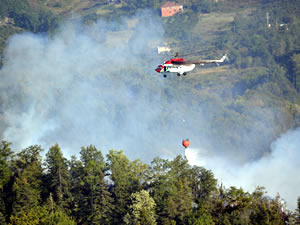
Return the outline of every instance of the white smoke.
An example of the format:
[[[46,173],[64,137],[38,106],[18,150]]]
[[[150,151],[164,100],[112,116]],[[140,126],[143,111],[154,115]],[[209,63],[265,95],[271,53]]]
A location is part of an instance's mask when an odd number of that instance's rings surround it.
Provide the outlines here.
[[[200,148],[187,150],[187,155],[192,164],[199,164],[211,169],[225,184],[251,186],[264,185],[270,193],[278,191],[293,205],[296,199],[288,199],[289,195],[281,190],[289,190],[292,182],[298,182],[297,177],[287,178],[300,170],[295,160],[297,155],[296,149],[299,143],[289,147],[291,154],[284,150],[281,143],[285,136],[281,138],[272,145],[272,154],[256,161],[262,154],[262,150],[267,151],[263,146],[273,138],[272,120],[266,120],[266,113],[269,119],[279,114],[274,109],[262,108],[256,109],[250,108],[248,114],[253,116],[236,117],[233,113],[229,115],[224,108],[221,95],[225,91],[221,83],[216,89],[202,90],[203,83],[191,76],[180,79],[175,75],[164,79],[161,74],[157,74],[154,69],[165,60],[154,53],[155,47],[165,39],[162,23],[158,17],[144,10],[142,13],[132,18],[126,18],[119,24],[100,21],[92,25],[66,23],[54,34],[48,35],[25,33],[11,37],[4,55],[4,64],[0,71],[1,83],[0,82],[1,100],[0,126],[2,138],[13,143],[14,150],[22,149],[34,144],[40,144],[46,150],[56,142],[60,145],[66,157],[79,153],[80,147],[92,144],[105,154],[111,149],[123,149],[129,158],[138,158],[149,163],[156,156],[172,158],[182,151],[181,144],[182,138],[189,138],[192,145]],[[227,142],[227,137],[224,133],[238,138]],[[136,26],[128,27],[128,21],[136,21]],[[242,162],[249,162],[242,167],[235,166]],[[244,127],[238,124],[248,124],[247,133]],[[237,143],[234,150],[231,143]],[[283,171],[287,171],[288,176],[284,176]],[[222,131],[224,127],[228,128],[227,132]],[[269,175],[273,179],[265,179]]]
[[[300,194],[299,185],[300,187],[300,165],[299,161],[300,155],[300,127],[296,130],[292,130],[283,135],[271,144],[271,153],[263,157],[256,161],[249,162],[242,166],[238,166],[229,159],[210,154],[203,149],[187,149],[185,153],[188,160],[191,165],[203,166],[208,169],[212,170],[218,180],[222,182],[226,187],[232,186],[241,187],[248,191],[253,191],[257,186],[261,186],[265,187],[269,195],[274,196],[279,193],[281,197],[287,201],[287,205],[289,209],[294,210],[296,207],[297,199]]]
[[[155,124],[160,124],[162,111],[169,108],[161,96],[164,85],[163,77],[158,76],[154,70],[161,61],[159,57],[153,53],[154,48],[163,40],[163,30],[161,24],[151,12],[145,11],[133,18],[125,18],[121,24],[111,23],[100,21],[93,25],[74,24],[70,22],[65,24],[54,34],[50,36],[28,33],[18,34],[10,38],[5,54],[4,65],[0,72],[1,80],[0,86],[3,115],[1,119],[6,128],[3,133],[3,138],[13,143],[14,149],[21,149],[33,144],[41,144],[45,149],[56,143],[60,144],[67,156],[78,153],[81,146],[92,144],[105,151],[113,148],[118,149],[131,150],[129,157],[147,158],[149,149],[159,146],[159,142],[153,142],[164,130],[157,131]],[[128,21],[137,21],[134,27],[128,28]],[[118,32],[111,32],[118,27]]]

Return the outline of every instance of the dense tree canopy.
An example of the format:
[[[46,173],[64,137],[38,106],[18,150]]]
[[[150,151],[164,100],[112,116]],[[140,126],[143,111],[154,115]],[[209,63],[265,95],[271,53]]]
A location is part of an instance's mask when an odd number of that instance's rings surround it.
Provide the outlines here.
[[[2,176],[1,207],[1,218],[2,224],[72,224],[196,224],[285,224],[285,221],[299,221],[299,206],[294,213],[284,210],[279,195],[274,198],[266,197],[264,189],[259,187],[252,193],[245,192],[242,188],[231,187],[228,189],[218,184],[212,172],[202,167],[190,166],[185,158],[179,155],[172,160],[155,158],[149,166],[138,161],[130,161],[122,151],[111,150],[107,157],[106,162],[101,152],[93,146],[83,147],[80,153],[80,161],[73,156],[70,161],[65,158],[58,144],[51,147],[46,155],[45,162],[43,167],[41,155],[42,149],[38,146],[30,146],[17,154],[12,151],[8,142],[2,141],[0,156],[6,161],[1,160],[1,173],[6,175]],[[10,187],[12,187],[10,191],[3,193]]]

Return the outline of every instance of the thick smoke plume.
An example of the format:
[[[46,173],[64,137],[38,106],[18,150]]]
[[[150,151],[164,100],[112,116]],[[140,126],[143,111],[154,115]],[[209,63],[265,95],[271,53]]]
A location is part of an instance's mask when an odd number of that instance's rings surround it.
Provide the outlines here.
[[[33,144],[40,144],[46,148],[56,143],[60,144],[67,155],[75,154],[79,152],[81,146],[92,144],[107,151],[112,148],[130,150],[130,156],[140,157],[145,159],[144,155],[149,155],[149,151],[156,149],[162,131],[156,127],[163,109],[161,103],[161,89],[164,82],[154,74],[154,68],[161,62],[153,52],[153,47],[162,41],[163,31],[161,24],[147,11],[143,15],[125,19],[121,24],[101,22],[89,26],[78,23],[66,23],[52,36],[25,33],[13,36],[9,41],[5,54],[4,66],[0,72],[1,80],[1,96],[4,124],[3,138],[12,142],[15,148],[20,149]],[[128,22],[137,23],[133,28],[128,27]]]
[[[233,165],[231,160],[209,155],[204,149],[186,149],[186,156],[190,164],[204,167],[212,170],[217,178],[227,187],[233,186],[245,188],[248,191],[253,191],[258,186],[264,186],[269,195],[274,197],[278,192],[281,197],[287,201],[287,205],[289,209],[295,209],[297,206],[297,197],[300,196],[300,192],[299,188],[300,184],[299,174],[300,170],[300,162],[299,164],[300,153],[299,149],[300,143],[300,127],[296,130],[290,131],[283,135],[271,144],[271,153],[263,157],[256,161],[249,162],[242,166]]]

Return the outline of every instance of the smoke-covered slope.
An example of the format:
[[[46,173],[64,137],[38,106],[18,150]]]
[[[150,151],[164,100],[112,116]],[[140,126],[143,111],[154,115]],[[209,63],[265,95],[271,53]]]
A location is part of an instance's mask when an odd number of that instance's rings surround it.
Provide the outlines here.
[[[2,138],[12,142],[16,149],[21,149],[33,144],[41,144],[45,149],[58,142],[67,156],[78,153],[81,146],[94,144],[105,153],[110,149],[124,149],[129,158],[139,158],[147,162],[156,156],[171,157],[183,152],[180,143],[183,138],[190,138],[192,148],[207,150],[207,159],[220,158],[226,162],[221,169],[228,167],[242,168],[265,160],[264,155],[270,153],[270,144],[283,132],[294,126],[294,116],[300,113],[297,104],[292,104],[286,96],[296,94],[282,74],[281,70],[260,67],[241,70],[234,70],[224,67],[211,74],[202,74],[197,71],[180,80],[177,76],[169,76],[166,80],[153,70],[163,60],[153,53],[153,42],[158,43],[163,41],[164,33],[162,23],[148,12],[144,12],[134,17],[138,21],[137,26],[128,31],[125,17],[121,25],[99,21],[92,25],[66,23],[50,37],[40,34],[24,33],[11,37],[4,55],[4,64],[0,72],[1,80],[1,116]],[[117,29],[128,32],[125,39],[121,32],[110,33]],[[295,172],[300,170],[295,166]]]

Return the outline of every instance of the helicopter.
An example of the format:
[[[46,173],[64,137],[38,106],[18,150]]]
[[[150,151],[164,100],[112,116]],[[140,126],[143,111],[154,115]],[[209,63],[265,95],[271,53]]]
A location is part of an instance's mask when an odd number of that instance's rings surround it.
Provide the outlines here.
[[[175,58],[173,58],[169,60],[164,62],[163,65],[158,65],[155,71],[159,73],[164,73],[164,77],[167,77],[166,73],[168,72],[173,73],[177,73],[178,76],[184,75],[184,76],[195,68],[196,64],[204,65],[207,64],[215,63],[217,66],[220,63],[224,62],[225,59],[227,59],[227,54],[223,55],[220,59],[204,60],[187,60],[184,58],[176,58],[178,57],[178,53],[176,53]],[[189,55],[191,54],[186,54]]]

